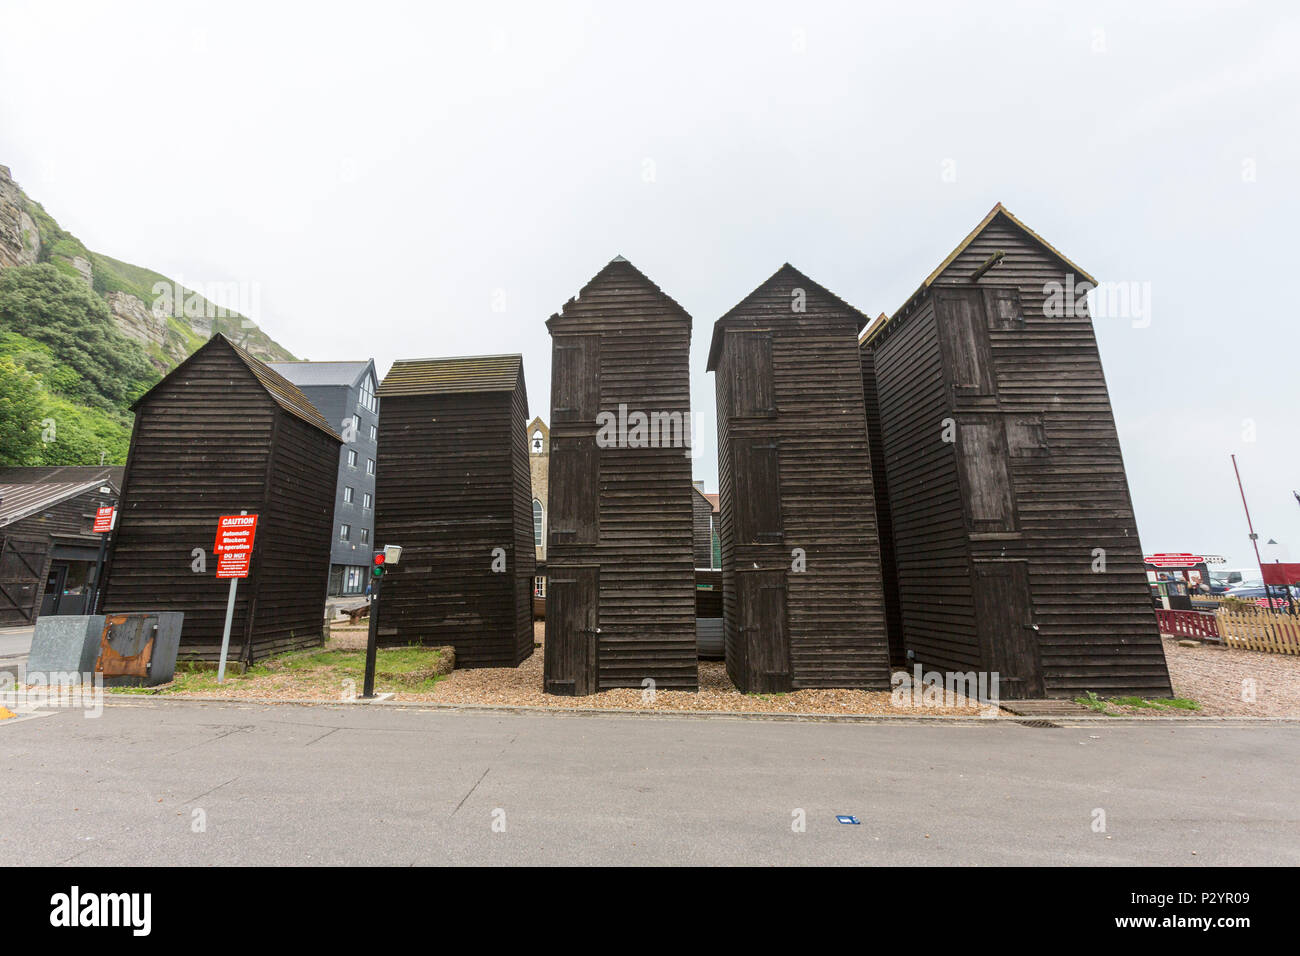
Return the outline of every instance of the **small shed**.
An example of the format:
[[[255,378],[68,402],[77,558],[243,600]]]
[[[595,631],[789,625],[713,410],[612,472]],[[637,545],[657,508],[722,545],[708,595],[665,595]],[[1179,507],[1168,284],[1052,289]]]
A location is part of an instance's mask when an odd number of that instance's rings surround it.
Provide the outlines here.
[[[259,516],[249,576],[238,583],[230,646],[230,659],[251,662],[283,651],[321,644],[330,559],[331,529],[341,439],[297,387],[218,332],[134,404],[135,419],[101,609],[106,613],[182,611],[185,615],[180,651],[182,658],[216,660],[219,655],[230,581],[216,578],[217,556],[213,551],[219,517],[245,511]]]
[[[865,316],[787,263],[715,324],[707,368],[715,374],[718,426],[724,616],[727,668],[732,681],[745,693],[824,687],[888,689],[890,676],[874,495],[858,343]]]
[[[526,425],[528,414],[522,355],[483,356],[396,361],[378,388],[383,410],[379,422],[376,530],[376,546],[401,545],[402,563],[383,581],[378,638],[383,645],[452,645],[458,667],[514,667],[533,653],[532,592],[536,564]]]
[[[937,671],[997,673],[1002,698],[1072,697],[1085,693],[1168,696],[1171,684],[1152,608],[1119,442],[1085,294],[1095,281],[998,203],[895,314],[873,324],[863,343],[872,356],[890,504],[904,644],[919,665]]]
[[[0,468],[0,627],[32,625],[39,616],[88,614],[97,583],[94,578],[102,538],[92,530],[97,508],[116,504],[123,468],[111,466],[15,467]]]
[[[545,664],[545,691],[563,695],[584,695],[615,687],[643,687],[648,679],[659,689],[698,689],[696,644],[689,388],[690,315],[621,255],[610,262],[546,324],[552,336],[552,359]]]

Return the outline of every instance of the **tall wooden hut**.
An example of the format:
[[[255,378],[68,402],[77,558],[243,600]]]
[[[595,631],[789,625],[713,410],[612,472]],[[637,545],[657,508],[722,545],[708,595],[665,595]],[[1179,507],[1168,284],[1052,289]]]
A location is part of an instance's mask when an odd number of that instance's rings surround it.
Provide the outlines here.
[[[858,342],[866,317],[787,263],[715,324],[707,368],[715,373],[719,443],[724,619],[727,669],[733,682],[746,693],[822,687],[889,688],[889,664],[876,519]]]
[[[870,328],[863,344],[872,353],[893,526],[904,641],[915,662],[934,670],[998,672],[1002,698],[1072,697],[1083,693],[1169,695],[1170,681],[1152,609],[1122,457],[1093,329],[1082,291],[1095,281],[998,204],[929,277],[899,311]]]
[[[180,652],[183,657],[214,660],[219,656],[230,581],[216,578],[217,555],[213,552],[219,516],[246,512],[259,515],[249,577],[239,581],[230,642],[230,658],[250,662],[282,651],[321,644],[330,558],[331,532],[340,438],[297,387],[218,333],[132,405],[135,418],[102,606],[105,612],[181,611],[185,614]]]
[[[384,579],[378,633],[380,644],[453,645],[458,667],[514,667],[533,653],[532,585],[536,564],[526,426],[528,414],[522,355],[511,355],[396,361],[379,387],[382,410],[379,425],[376,501],[376,546],[399,545],[404,549],[400,566]]]
[[[691,466],[689,455],[689,373],[690,315],[621,255],[610,262],[546,324],[552,336],[552,368],[545,688],[550,694],[583,695],[614,687],[641,687],[648,678],[660,689],[697,689]]]

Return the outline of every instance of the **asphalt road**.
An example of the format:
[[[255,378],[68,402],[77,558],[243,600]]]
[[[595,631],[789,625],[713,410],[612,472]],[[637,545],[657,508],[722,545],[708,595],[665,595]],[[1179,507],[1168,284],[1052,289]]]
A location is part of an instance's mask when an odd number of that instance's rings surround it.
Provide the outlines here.
[[[6,628],[0,630],[0,658],[15,657],[25,657],[29,652],[34,632],[33,628],[18,629]]]
[[[625,864],[1300,864],[1300,725],[1094,726],[1041,729],[1009,724],[936,726],[429,712],[397,709],[193,704],[142,701],[110,706],[94,720],[72,710],[0,724],[0,864]],[[796,809],[805,812],[806,832],[792,832]],[[839,825],[835,814],[855,814],[862,825]],[[1092,830],[1097,809],[1105,811],[1105,833]]]

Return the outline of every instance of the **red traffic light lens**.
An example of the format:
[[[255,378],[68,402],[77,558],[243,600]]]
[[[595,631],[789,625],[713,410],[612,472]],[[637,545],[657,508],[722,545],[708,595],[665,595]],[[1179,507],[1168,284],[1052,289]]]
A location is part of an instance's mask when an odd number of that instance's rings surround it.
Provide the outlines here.
[[[385,556],[382,552],[374,555],[374,564],[378,566],[379,565],[383,565],[385,562]]]

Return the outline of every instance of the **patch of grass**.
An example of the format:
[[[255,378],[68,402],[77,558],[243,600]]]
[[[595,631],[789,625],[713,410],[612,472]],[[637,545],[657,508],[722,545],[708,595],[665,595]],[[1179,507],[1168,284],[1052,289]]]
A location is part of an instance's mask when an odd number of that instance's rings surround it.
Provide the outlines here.
[[[209,693],[236,687],[253,697],[262,689],[281,697],[286,689],[298,692],[303,697],[333,698],[340,695],[345,681],[352,680],[359,692],[364,680],[365,650],[311,649],[288,653],[257,663],[242,673],[227,672],[225,684],[218,684],[215,667],[198,662],[178,662],[173,682],[150,688],[109,688],[116,693],[152,694]],[[376,658],[376,692],[431,692],[445,677],[441,654],[433,647],[379,648]]]
[[[1102,698],[1093,692],[1087,692],[1086,696],[1075,698],[1075,702],[1096,712],[1110,716],[1123,716],[1109,708],[1114,707],[1142,710],[1146,709],[1159,710],[1174,710],[1196,711],[1201,709],[1199,703],[1191,699],[1183,698],[1142,698],[1133,696]]]

